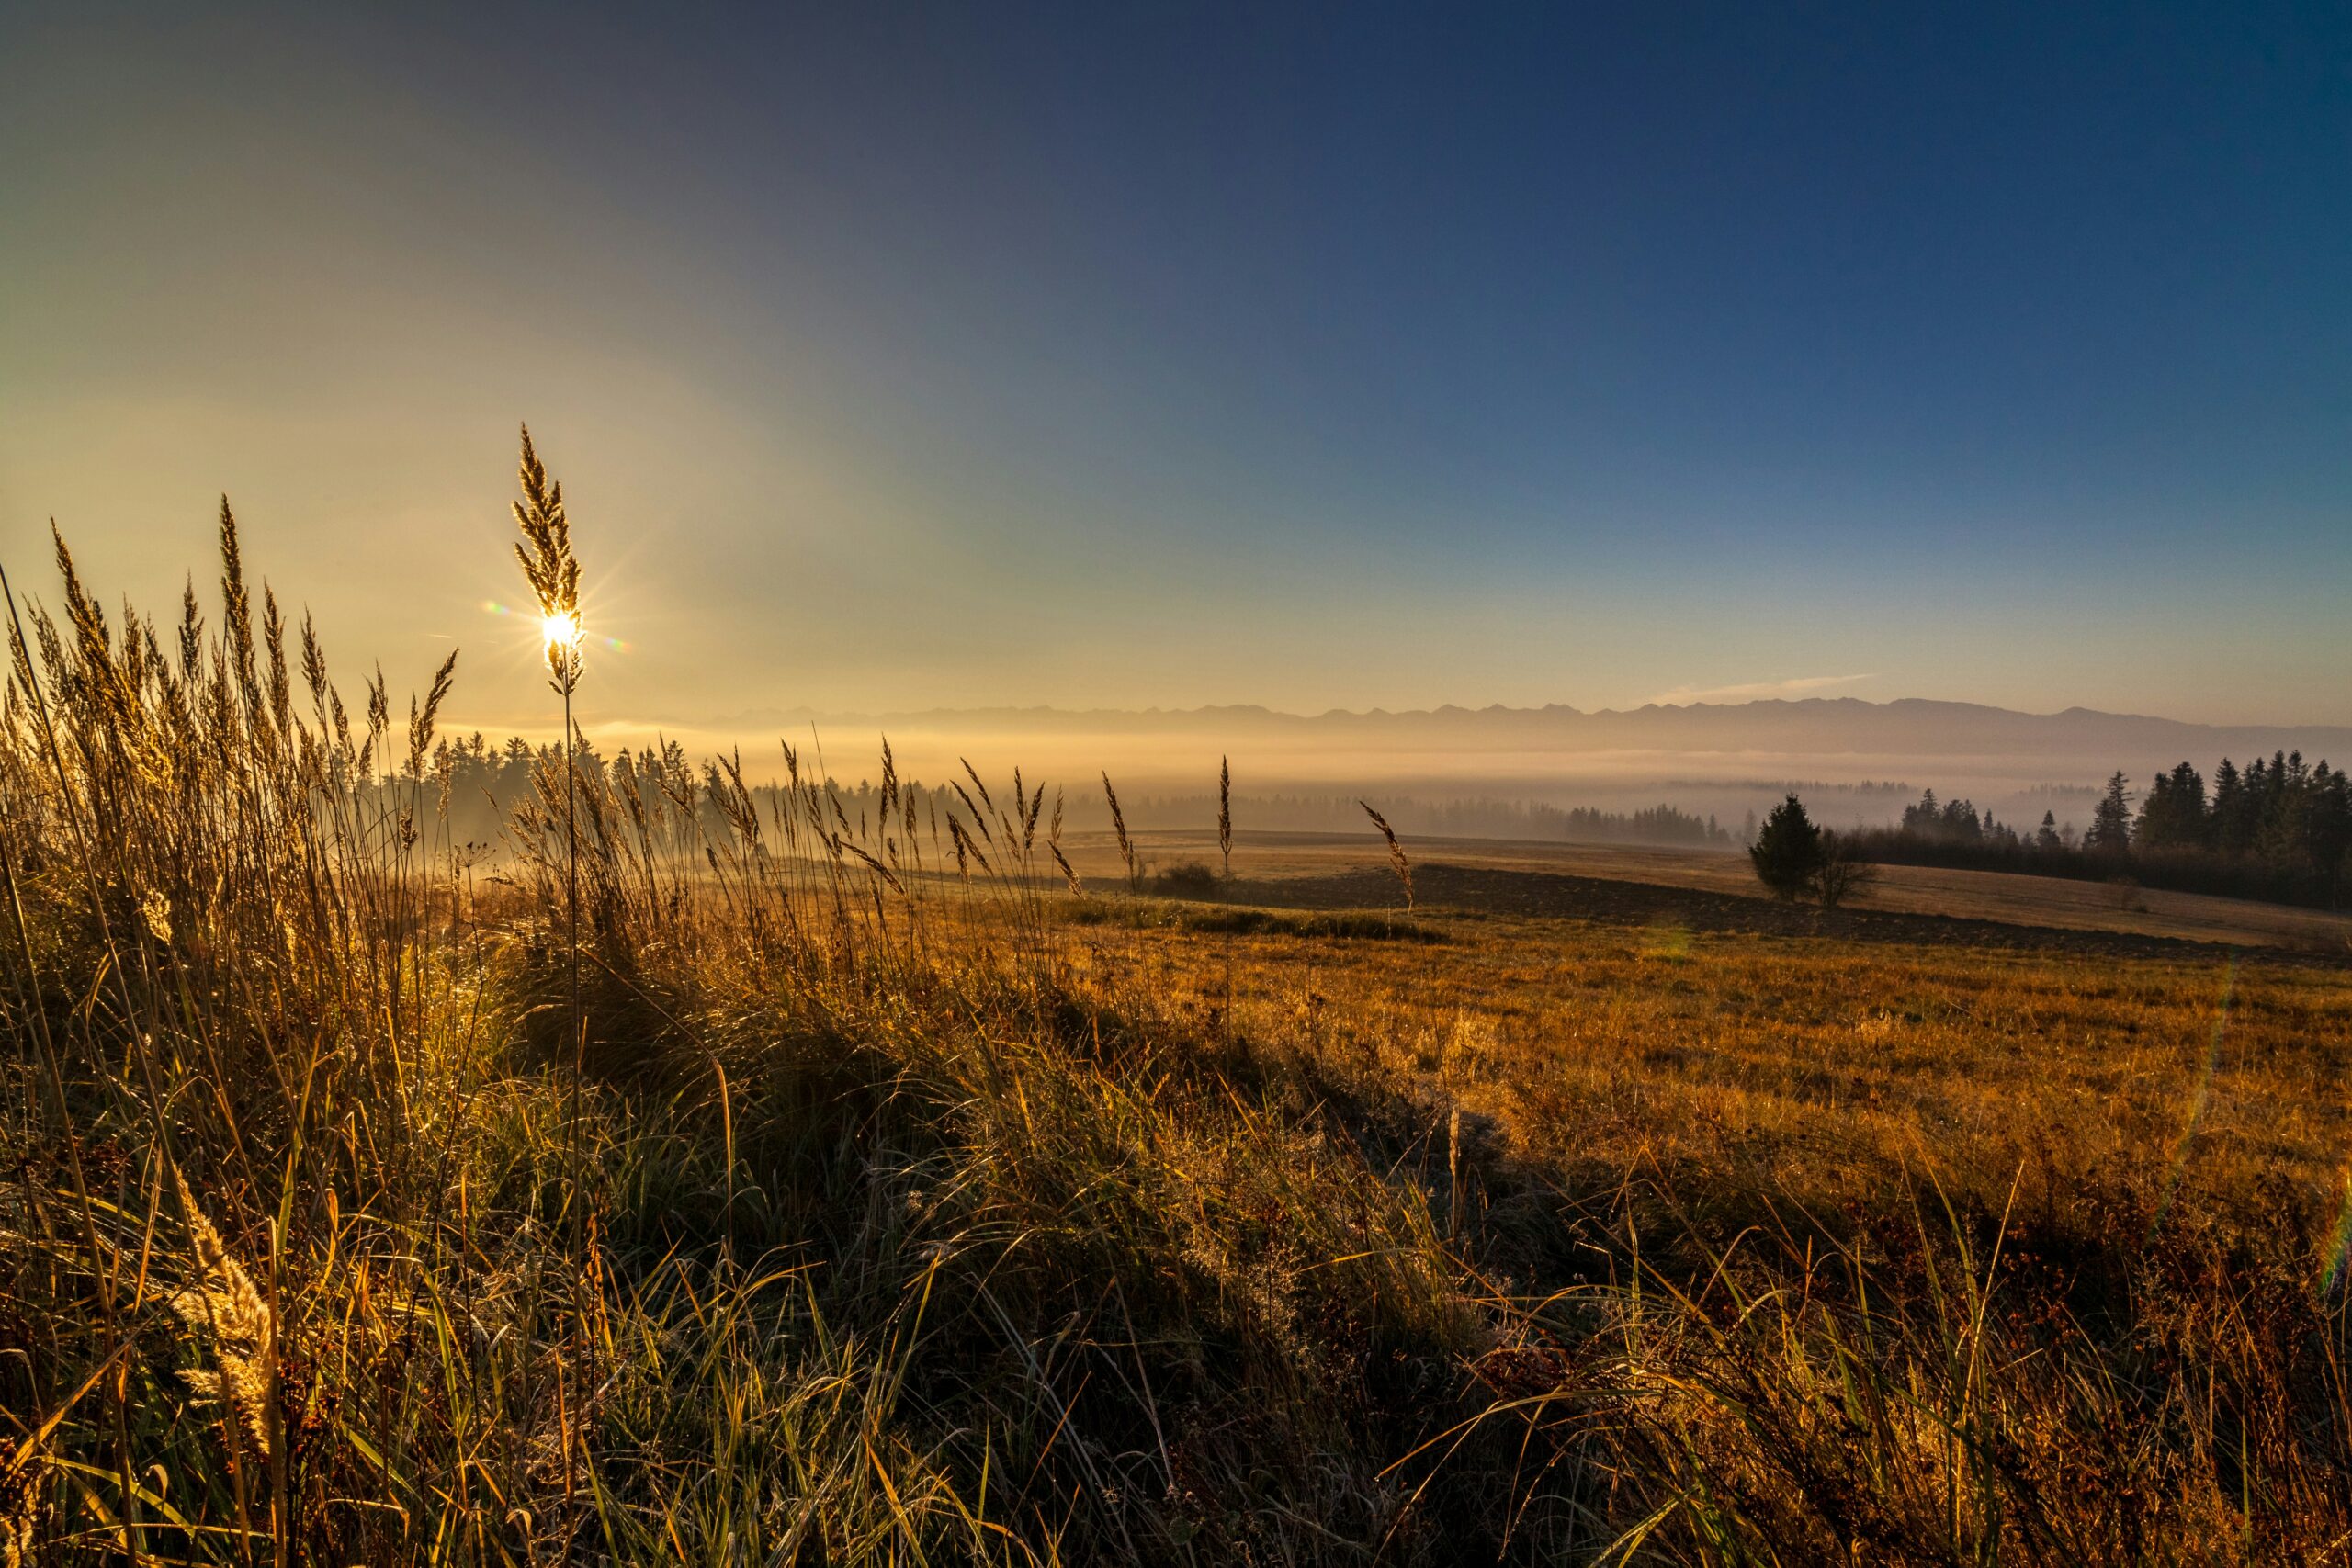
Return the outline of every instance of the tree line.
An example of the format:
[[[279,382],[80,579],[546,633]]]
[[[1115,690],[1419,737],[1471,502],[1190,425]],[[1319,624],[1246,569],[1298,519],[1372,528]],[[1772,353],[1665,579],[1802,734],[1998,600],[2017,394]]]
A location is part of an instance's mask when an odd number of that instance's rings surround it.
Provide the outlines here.
[[[1424,837],[1620,843],[1733,850],[1741,842],[1736,829],[1722,826],[1713,815],[1700,815],[1665,805],[1623,812],[1494,797],[1419,798],[1372,796],[1397,832]],[[1357,795],[1298,794],[1234,797],[1236,824],[1249,830],[1357,832],[1364,824]],[[1130,804],[1130,825],[1154,829],[1196,828],[1216,818],[1216,802],[1213,795],[1144,796]]]
[[[633,795],[650,807],[660,794],[707,832],[720,835],[729,828],[728,801],[746,799],[764,815],[789,809],[786,789],[810,788],[842,831],[863,836],[880,829],[881,790],[869,779],[850,786],[818,772],[813,753],[785,752],[793,784],[754,783],[739,778],[740,758],[693,759],[675,742],[605,755],[583,734],[576,743],[572,761],[583,781],[607,786],[625,801]],[[512,738],[498,745],[477,733],[436,746],[425,772],[405,782],[440,789],[454,840],[493,850],[515,810],[530,802],[536,789],[563,777],[560,747]],[[910,801],[915,819],[925,822],[954,808],[957,793],[911,781],[893,782],[894,811],[902,814]],[[541,803],[550,813],[562,810],[560,797]]]
[[[2129,879],[2145,886],[2330,908],[2352,902],[2352,775],[2322,761],[2311,765],[2299,751],[2281,751],[2241,767],[2224,758],[2210,782],[2188,761],[2154,775],[2141,793],[2120,770],[2110,777],[2086,827],[2059,823],[2050,810],[2030,829],[2002,823],[1964,798],[1939,802],[1931,790],[1905,809],[1899,825],[1852,832],[1846,840],[1855,853],[1876,862],[2005,871],[2094,880]]]
[[[1734,849],[1743,840],[1737,828],[1666,805],[1624,813],[1498,798],[1422,799],[1400,795],[1376,801],[1399,832],[1430,837],[1489,838]],[[537,776],[561,777],[558,749],[511,737],[501,745],[479,734],[441,741],[431,761],[431,780],[447,792],[453,833],[458,841],[495,845],[508,815],[529,797]],[[707,801],[726,781],[719,761],[690,760],[676,744],[604,755],[584,737],[575,758],[584,777],[597,778],[620,769],[641,788],[683,789],[686,781]],[[1245,830],[1358,832],[1363,816],[1352,795],[1273,794],[1231,799],[1234,819]],[[1124,799],[1126,821],[1134,829],[1197,829],[1217,820],[1217,796],[1204,795],[1136,795]],[[876,809],[877,787],[870,779],[849,784],[826,776],[820,785],[836,795],[850,823]],[[1075,792],[1069,800],[1071,826],[1081,830],[1108,830],[1109,810],[1098,789]],[[932,791],[910,780],[899,786],[927,815]],[[749,793],[763,803],[777,786],[752,784]]]

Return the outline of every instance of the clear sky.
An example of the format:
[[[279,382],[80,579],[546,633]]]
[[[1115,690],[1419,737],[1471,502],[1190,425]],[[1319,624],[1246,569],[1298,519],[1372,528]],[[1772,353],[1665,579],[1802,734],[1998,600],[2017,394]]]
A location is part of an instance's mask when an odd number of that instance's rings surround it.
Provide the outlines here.
[[[629,644],[592,665],[587,699],[612,715],[705,724],[774,706],[1631,705],[1786,691],[2103,707],[2215,721],[2352,723],[2352,12],[2340,6],[1182,7],[541,7],[46,6],[0,9],[0,548],[14,575],[46,586],[44,519],[54,513],[96,580],[160,603],[205,558],[216,494],[231,492],[256,566],[317,615],[332,655],[418,683],[452,639],[464,647],[460,716],[508,723],[541,705],[516,625],[483,608],[521,595],[507,547],[514,422],[528,419],[571,497],[594,630]]]

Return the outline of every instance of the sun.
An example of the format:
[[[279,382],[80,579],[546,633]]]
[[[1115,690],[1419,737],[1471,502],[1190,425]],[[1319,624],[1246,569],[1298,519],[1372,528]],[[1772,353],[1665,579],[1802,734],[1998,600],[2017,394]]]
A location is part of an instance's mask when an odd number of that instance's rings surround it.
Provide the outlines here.
[[[582,644],[583,632],[577,612],[567,612],[543,616],[541,628],[545,647],[549,653],[577,653]]]

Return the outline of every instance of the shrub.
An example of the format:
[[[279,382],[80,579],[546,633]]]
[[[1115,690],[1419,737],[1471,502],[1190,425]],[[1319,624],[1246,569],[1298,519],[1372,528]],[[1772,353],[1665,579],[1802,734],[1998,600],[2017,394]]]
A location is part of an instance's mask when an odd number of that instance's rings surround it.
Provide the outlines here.
[[[1867,890],[1879,881],[1879,867],[1859,857],[1842,836],[1824,831],[1825,847],[1822,863],[1813,877],[1812,887],[1826,910],[1838,908],[1849,897]]]
[[[1204,899],[1216,897],[1221,886],[1216,872],[1201,861],[1193,860],[1178,863],[1156,874],[1150,881],[1150,890],[1163,897],[1181,898]]]

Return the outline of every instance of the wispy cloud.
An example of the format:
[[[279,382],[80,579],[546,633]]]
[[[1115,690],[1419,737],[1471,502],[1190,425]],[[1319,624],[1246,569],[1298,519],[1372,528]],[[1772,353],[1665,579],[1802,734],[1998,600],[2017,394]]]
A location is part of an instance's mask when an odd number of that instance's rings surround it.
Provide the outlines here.
[[[1871,673],[1805,676],[1778,681],[1747,682],[1703,689],[1683,685],[1649,698],[1650,702],[1662,705],[1685,705],[1696,703],[1728,703],[1766,699],[1801,697],[1877,678]]]

